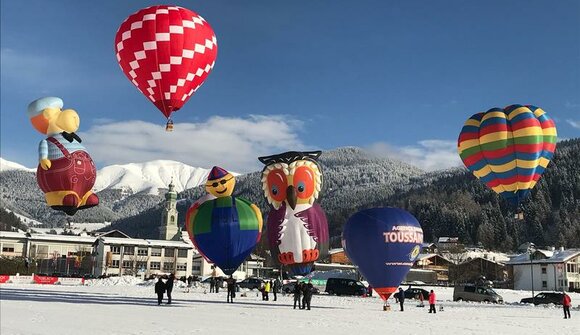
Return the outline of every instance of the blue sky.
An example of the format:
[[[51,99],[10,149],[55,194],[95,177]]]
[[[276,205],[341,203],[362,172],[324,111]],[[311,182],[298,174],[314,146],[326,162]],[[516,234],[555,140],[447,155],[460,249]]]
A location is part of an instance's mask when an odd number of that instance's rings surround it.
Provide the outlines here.
[[[371,149],[382,155],[390,155],[430,170],[461,164],[455,152],[455,141],[464,121],[473,113],[514,103],[540,105],[556,121],[560,139],[580,136],[580,2],[575,0],[547,1],[355,1],[215,1],[173,1],[200,14],[211,24],[217,36],[219,49],[216,65],[203,86],[174,117],[177,131],[165,134],[163,115],[128,81],[117,64],[113,47],[115,34],[121,22],[131,14],[158,1],[42,1],[10,0],[1,2],[1,157],[32,167],[36,165],[37,144],[44,137],[33,129],[26,116],[26,105],[38,97],[53,95],[63,98],[66,107],[76,109],[81,117],[81,135],[98,166],[158,159],[173,159],[197,166],[210,167],[216,163],[233,170],[250,171],[261,167],[255,157],[295,149],[328,149],[353,145]]]

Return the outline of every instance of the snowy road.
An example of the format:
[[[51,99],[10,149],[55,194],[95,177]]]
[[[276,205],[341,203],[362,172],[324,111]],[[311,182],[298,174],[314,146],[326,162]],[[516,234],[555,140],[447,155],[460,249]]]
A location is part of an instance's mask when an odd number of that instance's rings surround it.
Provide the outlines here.
[[[0,286],[0,331],[1,335],[24,334],[28,335],[37,334],[157,334],[306,334],[435,334],[577,334],[580,327],[580,312],[572,310],[572,320],[564,320],[561,308],[512,304],[528,293],[499,290],[508,304],[502,305],[492,305],[473,303],[456,303],[451,301],[452,289],[437,288],[440,305],[444,306],[444,311],[428,315],[428,308],[416,307],[414,301],[407,300],[405,312],[399,312],[394,304],[391,312],[382,312],[382,302],[377,298],[336,297],[323,295],[313,297],[313,310],[293,310],[291,296],[280,296],[278,301],[262,301],[255,292],[249,292],[248,297],[238,297],[235,304],[227,304],[225,292],[214,294],[204,294],[202,289],[187,293],[183,288],[176,288],[173,295],[174,303],[170,306],[157,306],[151,286],[140,285],[120,286],[54,286],[5,284]],[[574,306],[580,304],[580,295],[575,293],[572,297]]]

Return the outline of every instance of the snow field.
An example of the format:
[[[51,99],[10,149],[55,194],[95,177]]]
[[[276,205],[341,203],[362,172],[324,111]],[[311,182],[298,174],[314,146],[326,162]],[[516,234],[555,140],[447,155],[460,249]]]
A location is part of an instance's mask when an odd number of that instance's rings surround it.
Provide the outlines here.
[[[398,305],[390,298],[392,311],[382,311],[382,301],[375,296],[368,298],[320,295],[315,295],[312,300],[312,311],[292,309],[293,296],[278,295],[278,301],[263,301],[256,291],[237,292],[235,304],[227,304],[225,289],[217,294],[208,292],[207,287],[199,286],[188,291],[184,284],[177,282],[173,292],[173,304],[157,306],[152,282],[143,282],[131,277],[87,281],[87,286],[30,285],[6,284],[0,286],[0,331],[1,335],[24,334],[176,334],[374,334],[382,333],[417,334],[577,334],[580,326],[580,314],[578,309],[572,310],[572,320],[563,320],[562,307],[522,305],[517,302],[523,297],[530,296],[529,292],[497,290],[504,297],[506,304],[500,305],[460,302],[452,302],[452,288],[433,288],[438,295],[438,305],[445,309],[435,315],[427,313],[429,307],[419,308],[414,300],[406,300],[404,313],[399,311]],[[580,294],[571,294],[574,306],[580,305]]]

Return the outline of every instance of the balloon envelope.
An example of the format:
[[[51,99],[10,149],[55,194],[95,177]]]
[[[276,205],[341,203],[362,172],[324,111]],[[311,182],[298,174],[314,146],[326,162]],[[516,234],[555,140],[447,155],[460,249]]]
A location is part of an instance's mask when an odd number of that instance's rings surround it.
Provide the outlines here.
[[[200,253],[207,259],[219,266],[225,274],[230,275],[234,272],[250,254],[261,237],[261,228],[260,220],[249,202],[243,199],[229,196],[217,198],[203,202],[194,213],[188,214],[189,225],[192,233],[190,237]]]
[[[147,98],[167,117],[183,106],[202,84],[214,66],[217,55],[217,41],[211,26],[200,16],[194,12],[182,7],[161,5],[145,8],[129,16],[120,26],[115,38],[115,49],[118,62],[126,76],[139,90]]]
[[[403,280],[419,254],[423,238],[423,233],[419,223],[411,214],[401,209],[389,207],[385,208],[376,208],[359,211],[349,218],[343,229],[342,238],[343,247],[350,260],[359,267],[359,270],[376,292],[385,300],[395,291]]]
[[[511,105],[503,109],[493,108],[484,113],[477,113],[467,120],[459,136],[458,143],[458,152],[465,165],[477,178],[482,180],[488,187],[512,203],[517,205],[529,194],[530,190],[534,187],[552,158],[556,146],[557,136],[555,124],[541,108],[534,106]]]

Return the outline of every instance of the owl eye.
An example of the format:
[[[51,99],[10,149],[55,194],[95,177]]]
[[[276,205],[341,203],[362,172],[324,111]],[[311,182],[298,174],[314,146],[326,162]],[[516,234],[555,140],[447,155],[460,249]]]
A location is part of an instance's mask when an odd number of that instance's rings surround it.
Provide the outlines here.
[[[304,192],[305,188],[305,183],[303,181],[299,181],[301,182],[298,182],[297,188],[298,192]]]
[[[268,175],[267,180],[269,193],[271,198],[278,202],[282,202],[286,197],[286,193],[282,190],[285,190],[287,186],[287,179],[285,174],[281,169],[276,169],[271,171]]]
[[[315,188],[315,176],[314,172],[310,167],[306,166],[301,166],[296,169],[294,173],[294,187],[297,189],[299,198],[306,199],[310,198],[314,192]]]

